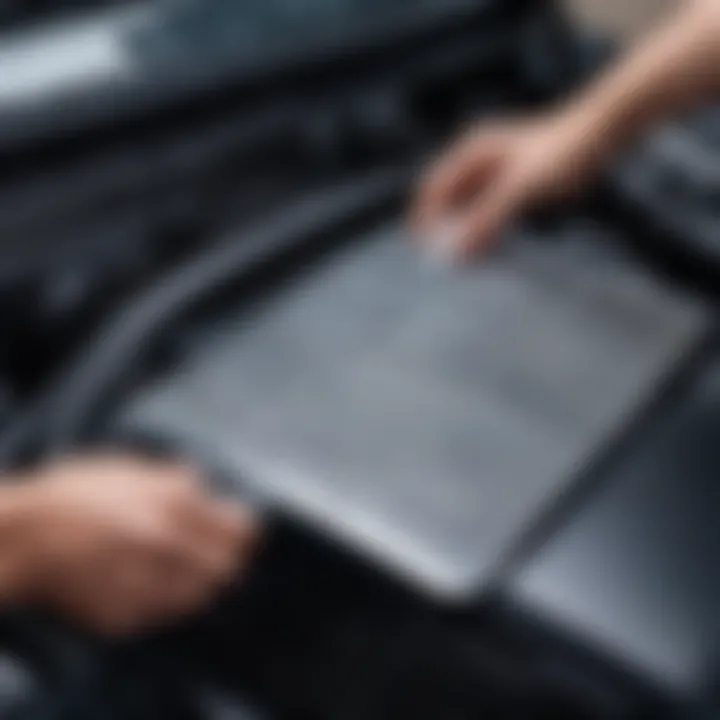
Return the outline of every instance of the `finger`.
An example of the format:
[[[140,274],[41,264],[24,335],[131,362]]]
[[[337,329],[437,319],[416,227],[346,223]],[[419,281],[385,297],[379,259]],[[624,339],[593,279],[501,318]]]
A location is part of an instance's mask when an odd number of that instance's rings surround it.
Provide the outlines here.
[[[463,185],[468,183],[467,177],[471,171],[470,164],[456,153],[453,153],[428,171],[421,182],[411,214],[411,221],[414,232],[419,233],[425,232],[452,209],[455,192]]]
[[[195,494],[201,491],[203,486],[202,473],[195,467],[189,464],[183,464],[171,461],[164,460],[155,462],[152,466],[147,466],[148,480],[160,491],[166,491],[172,495],[186,496]]]
[[[251,544],[259,532],[258,521],[250,509],[238,503],[218,500],[207,496],[200,498],[187,498],[179,501],[175,509],[177,521],[189,532],[193,533],[200,540],[239,550]]]
[[[139,585],[134,588],[132,594],[128,593],[128,601],[125,606],[129,623],[137,627],[147,628],[176,620],[180,616],[201,610],[205,606],[209,604],[220,591],[222,584],[217,577],[193,571],[176,569],[172,572],[160,572],[154,567],[154,571],[145,576],[143,585]]]
[[[262,530],[259,519],[248,507],[235,503],[213,501],[208,516],[209,520],[206,539],[209,545],[215,545],[219,548],[218,552],[222,554],[227,553],[226,558],[228,565],[228,571],[232,576],[236,577],[246,569],[257,547]]]
[[[472,146],[465,142],[454,150],[437,166],[431,170],[421,187],[415,205],[413,215],[413,225],[417,232],[426,231],[452,212],[462,199],[478,193],[496,170],[499,158],[496,148],[489,138],[481,142],[476,140]]]
[[[163,597],[167,591],[165,579],[159,571],[159,566],[153,559],[145,555],[128,553],[116,566],[114,574],[107,580],[105,590],[106,594],[110,595],[111,599],[107,604],[111,607],[121,607],[125,612],[125,616],[139,622],[153,614],[163,601]]]
[[[229,583],[242,567],[245,558],[235,537],[222,537],[217,534],[210,535],[205,528],[201,531],[187,523],[176,520],[167,527],[162,534],[156,533],[144,550],[144,557],[153,566],[157,581],[163,593],[177,578],[193,578],[212,585]]]
[[[223,584],[216,578],[199,577],[193,574],[178,575],[167,579],[165,591],[154,606],[149,616],[153,622],[164,622],[176,620],[177,618],[198,612],[209,606],[221,592]]]
[[[221,583],[218,577],[210,573],[200,572],[195,568],[175,566],[171,567],[160,565],[147,556],[131,562],[126,562],[113,578],[109,578],[102,593],[87,597],[85,614],[102,632],[114,635],[122,635],[146,629],[175,620],[178,616],[193,612],[210,602],[220,590]]]
[[[460,224],[455,249],[460,256],[466,258],[487,247],[497,240],[505,225],[521,206],[523,194],[521,185],[514,181],[507,181],[496,186],[470,210],[467,216]]]
[[[72,588],[57,596],[50,604],[63,615],[82,627],[105,636],[118,637],[129,635],[138,630],[141,623],[141,614],[137,609],[139,604],[135,595],[131,595],[117,582],[112,580],[105,582],[99,587],[88,578],[75,578]]]

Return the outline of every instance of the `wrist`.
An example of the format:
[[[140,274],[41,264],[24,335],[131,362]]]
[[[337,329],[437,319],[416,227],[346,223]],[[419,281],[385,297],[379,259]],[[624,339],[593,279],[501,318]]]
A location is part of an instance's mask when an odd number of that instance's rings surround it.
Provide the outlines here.
[[[585,100],[581,98],[578,102],[569,104],[556,115],[552,123],[554,132],[563,139],[563,146],[568,156],[572,157],[576,175],[580,181],[593,177],[602,171],[604,163],[609,162],[622,144],[622,133],[615,123],[612,115],[608,115],[591,100]]]

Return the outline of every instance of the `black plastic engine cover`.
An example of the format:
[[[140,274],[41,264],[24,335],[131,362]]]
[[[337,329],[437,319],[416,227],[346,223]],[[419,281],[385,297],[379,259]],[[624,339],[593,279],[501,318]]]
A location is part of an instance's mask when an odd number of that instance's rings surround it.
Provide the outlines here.
[[[516,568],[508,581],[507,595],[515,612],[526,613],[536,622],[552,627],[561,636],[637,676],[665,697],[691,708],[710,701],[717,690],[720,643],[720,618],[717,611],[720,601],[720,527],[717,522],[720,503],[717,475],[720,452],[717,436],[720,419],[720,370],[716,353],[704,366],[689,376],[654,422],[641,431],[635,443],[605,469],[600,481],[548,541]]]

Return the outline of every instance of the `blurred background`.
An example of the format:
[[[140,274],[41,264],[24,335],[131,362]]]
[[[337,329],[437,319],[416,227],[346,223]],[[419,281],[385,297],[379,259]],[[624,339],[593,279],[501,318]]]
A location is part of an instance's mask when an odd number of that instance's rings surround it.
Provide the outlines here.
[[[573,17],[584,26],[599,31],[604,31],[628,39],[645,29],[674,4],[673,0],[633,0],[629,2],[621,0],[563,0],[567,8]]]
[[[0,468],[9,473],[65,453],[115,448],[149,457],[180,457],[202,468],[211,492],[248,502],[267,518],[267,539],[245,584],[233,584],[211,609],[161,633],[110,643],[58,618],[28,611],[0,615],[0,720],[645,720],[707,720],[717,717],[720,580],[717,478],[720,471],[720,351],[716,338],[720,277],[720,117],[714,107],[652,130],[612,164],[592,194],[521,219],[505,233],[503,250],[481,265],[456,270],[424,259],[409,238],[404,216],[417,173],[463,126],[487,115],[533,113],[585,84],[673,3],[665,0],[208,0],[88,1],[0,0]]]

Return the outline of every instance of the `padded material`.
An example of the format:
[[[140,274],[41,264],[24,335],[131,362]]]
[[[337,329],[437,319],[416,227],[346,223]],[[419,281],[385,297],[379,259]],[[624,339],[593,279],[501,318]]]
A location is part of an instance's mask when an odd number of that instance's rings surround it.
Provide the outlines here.
[[[263,497],[346,539],[434,592],[455,596],[474,591],[490,578],[501,557],[620,427],[654,393],[659,381],[698,340],[707,325],[703,310],[673,294],[632,265],[592,228],[574,227],[545,245],[517,236],[497,256],[475,268],[433,268],[394,226],[382,228],[285,285],[251,317],[231,317],[196,343],[198,349],[171,378],[140,393],[125,409],[122,423],[133,431],[152,431],[175,437],[222,463]]]

